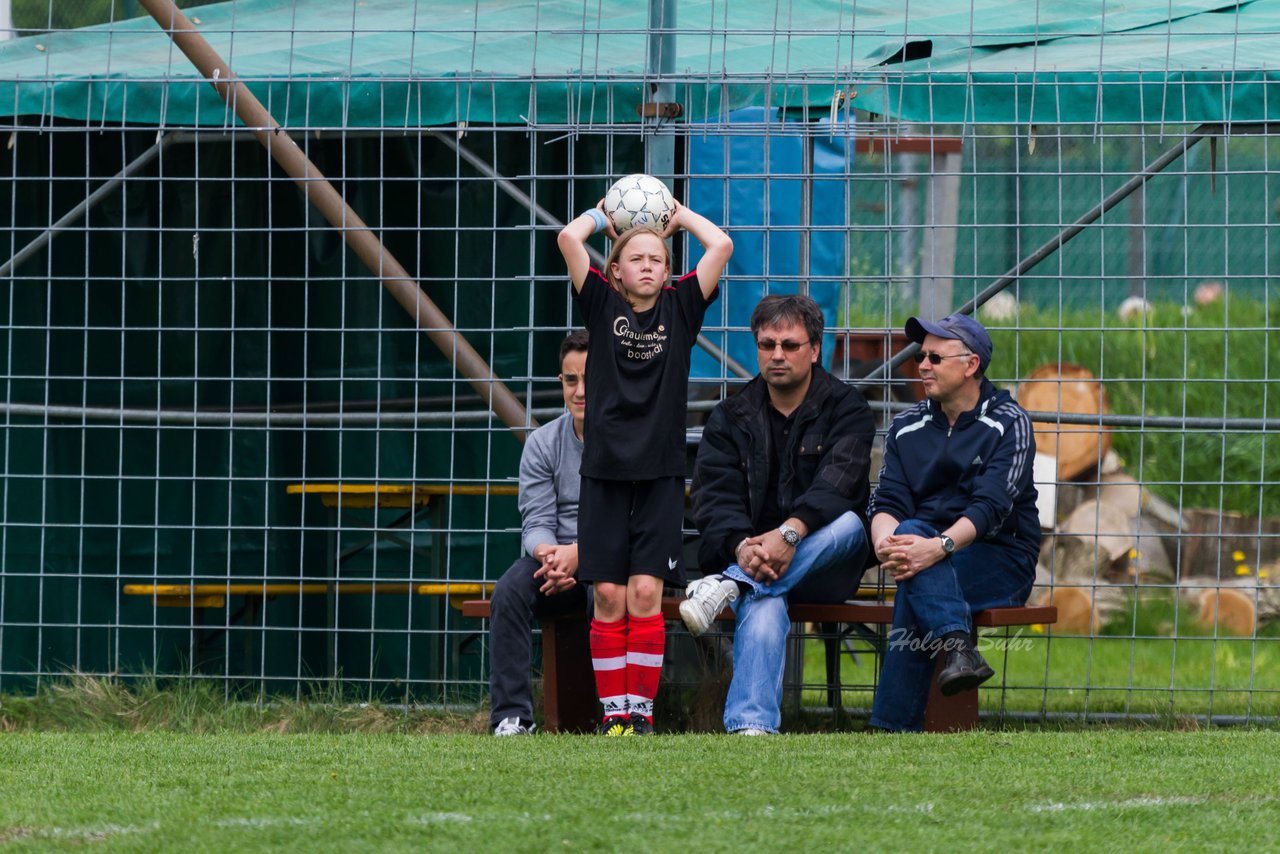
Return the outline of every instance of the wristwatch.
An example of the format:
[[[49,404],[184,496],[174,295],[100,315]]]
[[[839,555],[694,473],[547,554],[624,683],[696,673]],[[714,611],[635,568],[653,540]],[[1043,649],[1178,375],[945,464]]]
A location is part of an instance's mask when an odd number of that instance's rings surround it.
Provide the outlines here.
[[[940,537],[942,548],[945,555],[950,556],[955,552],[956,548],[954,541],[948,536],[941,533]]]
[[[784,523],[778,529],[785,543],[793,548],[797,546],[801,539],[800,533],[794,528]]]

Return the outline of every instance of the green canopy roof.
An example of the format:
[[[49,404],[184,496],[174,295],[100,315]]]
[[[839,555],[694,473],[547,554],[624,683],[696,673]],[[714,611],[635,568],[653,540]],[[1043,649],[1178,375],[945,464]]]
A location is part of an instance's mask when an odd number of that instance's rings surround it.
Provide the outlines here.
[[[688,119],[749,105],[826,107],[840,90],[859,107],[917,122],[1257,121],[1274,117],[1280,93],[1268,90],[1280,66],[1280,0],[1228,3],[1222,0],[1042,1],[946,0],[906,4],[899,0],[676,0],[675,55],[664,64]],[[634,122],[647,84],[648,4],[613,0],[236,0],[189,11],[206,37],[285,125],[312,127],[412,127],[478,123],[593,124]],[[0,113],[165,126],[223,126],[232,120],[220,99],[150,17],[0,43]]]

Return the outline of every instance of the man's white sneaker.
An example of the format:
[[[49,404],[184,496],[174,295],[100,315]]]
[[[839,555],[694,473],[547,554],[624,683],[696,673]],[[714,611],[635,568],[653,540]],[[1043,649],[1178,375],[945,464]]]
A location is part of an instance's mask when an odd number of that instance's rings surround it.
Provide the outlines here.
[[[533,723],[527,726],[521,723],[520,719],[516,717],[509,717],[500,721],[495,727],[493,733],[496,736],[510,736],[531,735],[536,727]]]
[[[739,590],[736,583],[718,574],[712,574],[695,581],[686,588],[686,600],[680,603],[679,609],[682,618],[690,634],[696,637],[707,631],[721,611],[730,603],[737,599]]]
[[[769,736],[774,734],[763,729],[752,727],[748,727],[734,731],[734,735],[747,736]]]

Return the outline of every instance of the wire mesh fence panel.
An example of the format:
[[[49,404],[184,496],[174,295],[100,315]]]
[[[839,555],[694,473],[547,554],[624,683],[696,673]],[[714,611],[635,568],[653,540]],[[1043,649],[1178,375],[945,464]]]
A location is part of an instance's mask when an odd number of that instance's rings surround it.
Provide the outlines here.
[[[983,713],[1001,719],[1275,720],[1280,702],[1275,676],[1280,538],[1274,230],[1280,208],[1268,99],[1278,13],[1259,3],[1213,13],[1142,2],[1105,17],[1040,2],[989,12],[951,1],[922,12],[889,2],[679,3],[620,4],[547,0],[495,11],[490,4],[239,0],[220,3],[14,1],[0,55],[0,168],[2,451],[0,510],[0,691],[28,691],[67,672],[214,679],[231,696],[336,691],[349,698],[420,703],[481,702],[488,674],[486,624],[461,615],[461,600],[484,597],[522,550],[517,481],[524,435],[562,412],[557,346],[581,322],[554,237],[623,174],[650,173],[732,236],[736,249],[691,360],[689,462],[708,411],[757,372],[750,311],[764,294],[807,292],[824,310],[823,366],[864,390],[885,432],[892,416],[923,397],[903,324],[909,316],[972,312],[991,330],[996,352],[987,376],[1034,414],[1043,544],[1032,601],[1058,606],[1059,622],[993,634],[984,641],[999,676],[981,691]],[[867,711],[883,641],[873,631],[796,642],[786,676],[796,710]],[[672,623],[667,680],[715,706],[724,650],[694,644]],[[676,273],[697,265],[699,244],[680,234],[672,242]],[[840,651],[842,691],[828,691],[827,650]],[[696,531],[686,517],[686,563],[695,568]],[[597,267],[610,246],[601,234],[588,243]],[[696,708],[681,723],[714,719]]]

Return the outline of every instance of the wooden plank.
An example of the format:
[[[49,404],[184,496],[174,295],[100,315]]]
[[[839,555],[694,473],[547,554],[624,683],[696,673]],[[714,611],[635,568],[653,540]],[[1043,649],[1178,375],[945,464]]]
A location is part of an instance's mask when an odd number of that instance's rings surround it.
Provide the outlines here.
[[[460,598],[466,596],[489,596],[495,586],[495,582],[451,582],[435,583],[338,581],[332,585],[322,582],[278,583],[135,584],[127,584],[122,587],[122,594],[130,596],[151,596],[159,607],[225,607],[225,596],[267,596],[322,595],[332,592],[341,595],[393,595],[414,594],[428,596],[447,596],[456,607],[460,607]]]
[[[329,592],[331,585],[324,583],[305,582],[301,583],[280,583],[162,584],[127,584],[122,586],[122,594],[129,596],[151,596],[159,607],[224,607],[226,596],[268,596],[317,595]],[[332,585],[334,592],[345,595],[370,595],[409,594],[414,586],[407,582],[340,582]],[[473,585],[478,593],[481,585]]]
[[[470,596],[489,596],[496,585],[496,582],[444,582],[442,583],[424,583],[416,586],[415,591],[418,595],[446,595],[451,597]]]
[[[371,508],[375,507],[396,508],[425,507],[432,497],[455,496],[514,496],[518,494],[518,484],[513,482],[469,483],[436,483],[420,484],[404,483],[311,482],[286,485],[286,493],[293,495],[317,495],[326,507]]]
[[[977,612],[974,618],[975,627],[1001,627],[1019,625],[1050,625],[1057,621],[1057,607],[1050,606],[1032,606],[1000,608]]]
[[[856,153],[899,154],[907,153],[924,154],[959,154],[963,148],[963,139],[955,137],[865,136],[859,134],[854,143]]]
[[[838,604],[811,604],[797,603],[789,606],[788,612],[793,622],[844,623],[854,622],[878,625],[892,624],[892,604],[851,602]],[[994,609],[978,612],[974,619],[975,627],[1001,627],[1038,624],[1049,625],[1057,621],[1057,608],[1053,606],[1027,606]],[[464,601],[462,605],[463,616],[478,618],[489,618],[489,599]],[[678,597],[664,597],[662,607],[664,618],[675,620],[680,618],[678,608],[682,599]],[[716,618],[721,621],[733,621],[734,613],[727,608]]]

